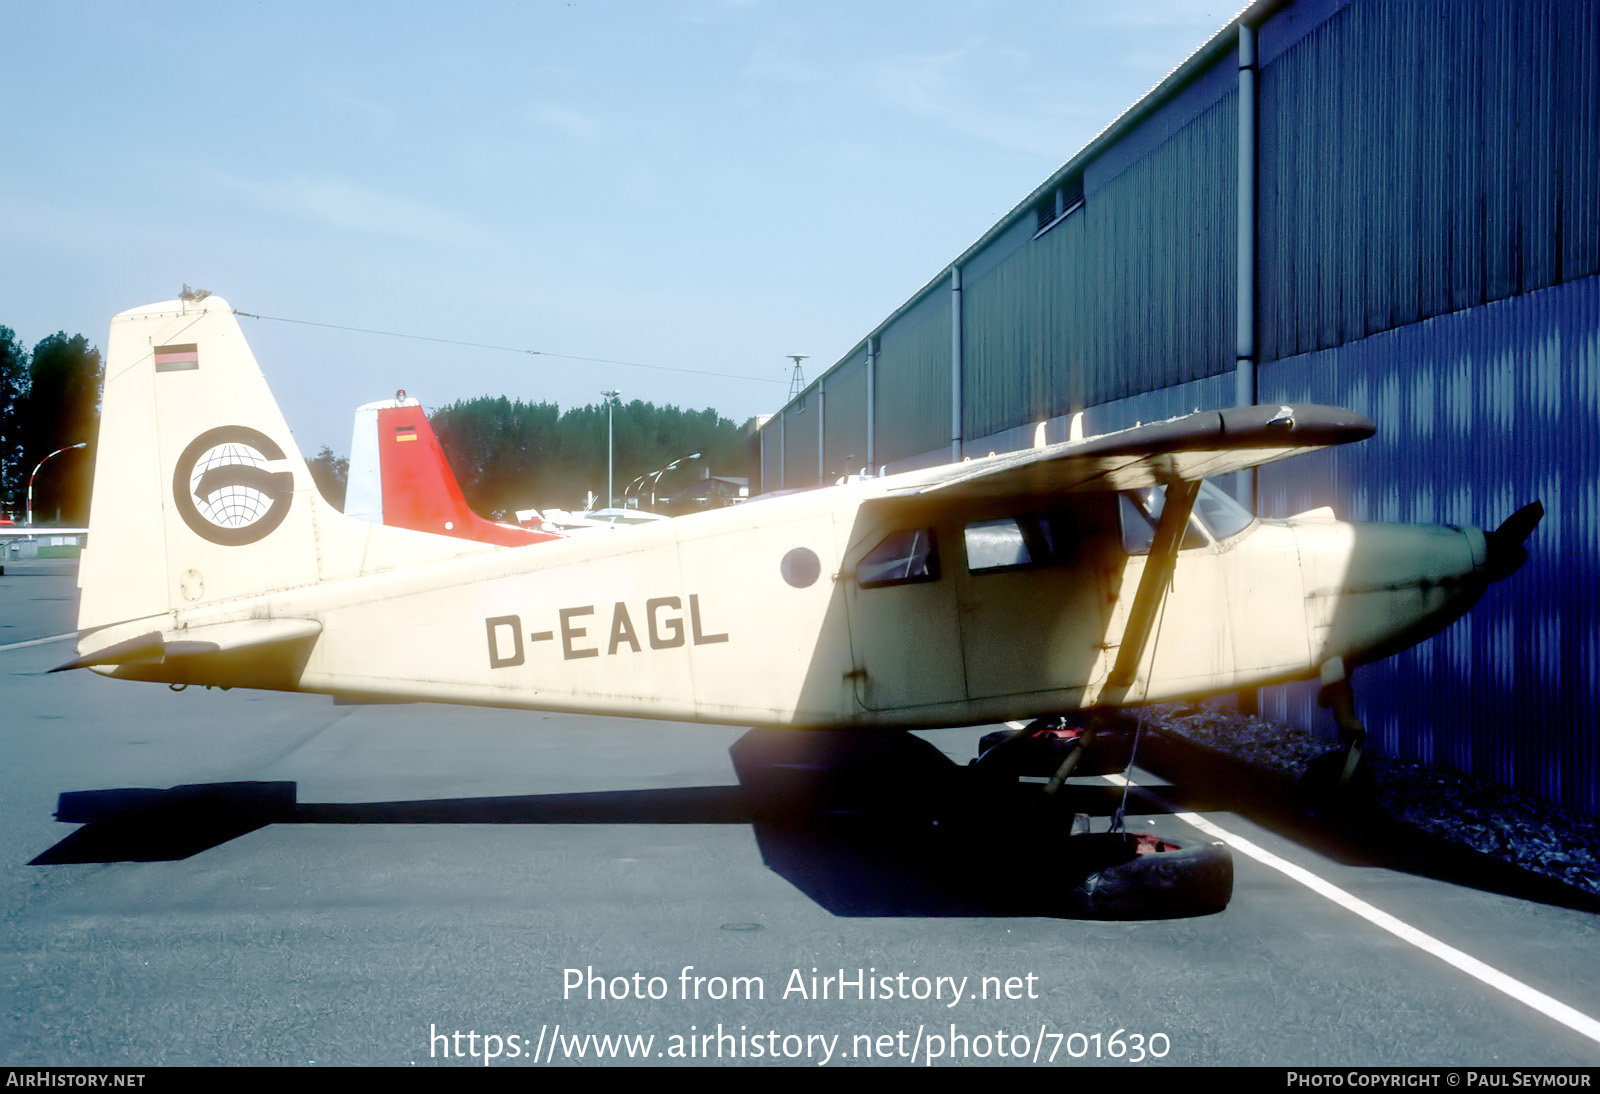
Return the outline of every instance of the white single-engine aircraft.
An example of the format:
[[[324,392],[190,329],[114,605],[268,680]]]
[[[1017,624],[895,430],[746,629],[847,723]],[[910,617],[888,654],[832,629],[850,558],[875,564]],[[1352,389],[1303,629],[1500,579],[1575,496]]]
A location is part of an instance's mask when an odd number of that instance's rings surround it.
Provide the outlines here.
[[[87,552],[81,564],[78,657],[69,663],[122,679],[320,692],[374,700],[418,700],[771,727],[851,728],[956,726],[1213,694],[1320,676],[1358,756],[1359,728],[1348,705],[1347,670],[1420,642],[1471,608],[1488,584],[1514,571],[1542,510],[1533,503],[1492,533],[1474,528],[1343,523],[1324,510],[1285,520],[1256,520],[1203,479],[1370,436],[1374,424],[1351,411],[1310,405],[1235,407],[973,461],[792,494],[647,525],[627,533],[504,547],[365,522],[341,514],[321,499],[228,304],[214,296],[131,309],[112,320]]]

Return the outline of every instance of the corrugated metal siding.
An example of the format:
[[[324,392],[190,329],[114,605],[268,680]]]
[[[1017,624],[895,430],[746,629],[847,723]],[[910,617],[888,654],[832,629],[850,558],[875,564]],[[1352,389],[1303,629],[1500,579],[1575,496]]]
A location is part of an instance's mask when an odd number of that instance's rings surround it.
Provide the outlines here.
[[[1238,85],[1237,64],[1238,31],[1235,27],[1222,36],[1222,51],[1205,71],[1194,74],[1193,78],[1109,145],[1098,149],[1084,168],[1084,191],[1089,194],[1097,193],[1107,184],[1227,97],[1234,94]]]
[[[1280,516],[1328,503],[1345,519],[1468,524],[1492,529],[1523,503],[1542,498],[1548,514],[1529,542],[1531,560],[1515,575],[1493,587],[1473,611],[1429,642],[1355,674],[1358,711],[1382,752],[1474,772],[1596,815],[1600,810],[1600,558],[1600,278],[1590,278],[1397,329],[1334,349],[1300,355],[1261,368],[1262,399],[1332,403],[1365,412],[1378,423],[1379,434],[1366,442],[1260,469],[1261,512]],[[1308,725],[1332,726],[1308,686],[1266,690],[1262,713]]]
[[[1237,92],[1230,93],[1090,196],[1084,207],[965,287],[963,295],[964,346],[963,435],[976,437],[1234,367],[1234,293],[1236,262]]]
[[[1260,353],[1267,360],[1328,347],[1436,315],[1600,272],[1600,7],[1549,0],[1545,2],[1350,4],[1263,69],[1261,78],[1259,195]]]
[[[826,399],[824,434],[826,478],[831,481],[853,469],[858,470],[867,464],[866,427],[866,352],[863,348],[822,378]]]
[[[1233,373],[1229,372],[1164,388],[1109,402],[1090,408],[1084,412],[1084,436],[1107,433],[1131,427],[1137,424],[1159,421],[1200,410],[1212,410],[1235,405],[1235,381]]]
[[[1089,436],[1117,431],[1139,423],[1159,421],[1198,410],[1211,410],[1233,405],[1235,390],[1233,375],[1229,373],[1190,382],[1099,405],[1083,411],[1083,434]],[[1038,422],[1034,421],[969,440],[967,450],[973,456],[1015,451],[1032,447]],[[1069,440],[1071,419],[1069,414],[1039,420],[1046,424],[1045,443],[1052,444]]]
[[[1020,249],[985,276],[966,284],[963,293],[964,434],[970,438],[995,433],[1022,423],[1043,419],[1084,405],[1084,381],[1093,347],[1086,287],[1085,214],[1082,209]]]
[[[881,465],[950,444],[951,394],[951,293],[947,285],[933,287],[922,300],[883,330],[875,366],[875,408],[877,412],[876,459]]]
[[[1569,4],[1558,9],[1556,40],[1561,60],[1555,72],[1554,101],[1562,119],[1556,126],[1559,178],[1561,280],[1574,280],[1600,271],[1600,176],[1600,4]]]
[[[1089,404],[1103,403],[1234,368],[1237,249],[1237,91],[1233,91],[1170,139],[1088,198],[1086,209],[1097,339],[1085,392]]]
[[[760,428],[760,490],[752,489],[752,495],[776,490],[780,488],[782,479],[780,458],[780,419],[775,416]]]
[[[818,423],[817,416],[818,402],[815,383],[797,401],[785,409],[783,417],[785,433],[784,448],[784,487],[791,488],[813,485],[820,481],[818,470]]]

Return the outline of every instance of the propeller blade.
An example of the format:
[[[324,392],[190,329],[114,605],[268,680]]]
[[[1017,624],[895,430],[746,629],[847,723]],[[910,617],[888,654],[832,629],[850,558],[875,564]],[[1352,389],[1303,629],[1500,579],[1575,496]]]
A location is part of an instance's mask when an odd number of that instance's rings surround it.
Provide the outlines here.
[[[1526,562],[1528,555],[1523,545],[1542,519],[1545,512],[1542,502],[1537,500],[1518,509],[1495,530],[1485,534],[1487,545],[1486,575],[1491,582],[1500,580],[1513,574]]]

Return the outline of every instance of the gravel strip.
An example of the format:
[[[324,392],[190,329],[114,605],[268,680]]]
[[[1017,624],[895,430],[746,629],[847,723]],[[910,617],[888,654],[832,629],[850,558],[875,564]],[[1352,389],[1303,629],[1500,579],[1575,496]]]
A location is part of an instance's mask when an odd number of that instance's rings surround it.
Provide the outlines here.
[[[1397,820],[1434,835],[1460,843],[1519,868],[1557,880],[1587,894],[1600,897],[1600,822],[1571,815],[1554,804],[1460,772],[1376,755],[1369,746],[1364,762],[1370,770],[1373,804]],[[1312,758],[1336,746],[1307,731],[1223,710],[1181,704],[1145,707],[1145,726],[1192,742],[1258,768],[1297,777]]]

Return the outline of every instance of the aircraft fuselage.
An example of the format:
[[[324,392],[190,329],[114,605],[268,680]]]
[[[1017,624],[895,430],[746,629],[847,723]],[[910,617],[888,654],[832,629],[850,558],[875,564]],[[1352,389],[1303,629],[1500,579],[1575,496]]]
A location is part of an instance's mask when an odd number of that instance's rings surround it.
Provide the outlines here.
[[[1136,552],[1121,494],[1094,491],[1030,503],[933,501],[889,496],[882,480],[775,498],[632,530],[628,534],[515,548],[178,612],[173,622],[191,628],[242,619],[310,619],[322,624],[317,640],[252,659],[246,679],[231,678],[226,657],[202,655],[100,668],[113,676],[185,683],[243,683],[371,698],[424,700],[751,725],[838,727],[975,724],[1062,710],[1191,697],[1310,677],[1334,655],[1353,665],[1420,641],[1468,609],[1483,591],[1484,536],[1477,529],[1346,523],[1323,518],[1254,522],[1220,539],[1193,520],[1131,681],[1112,679],[1132,604],[1150,555]]]

